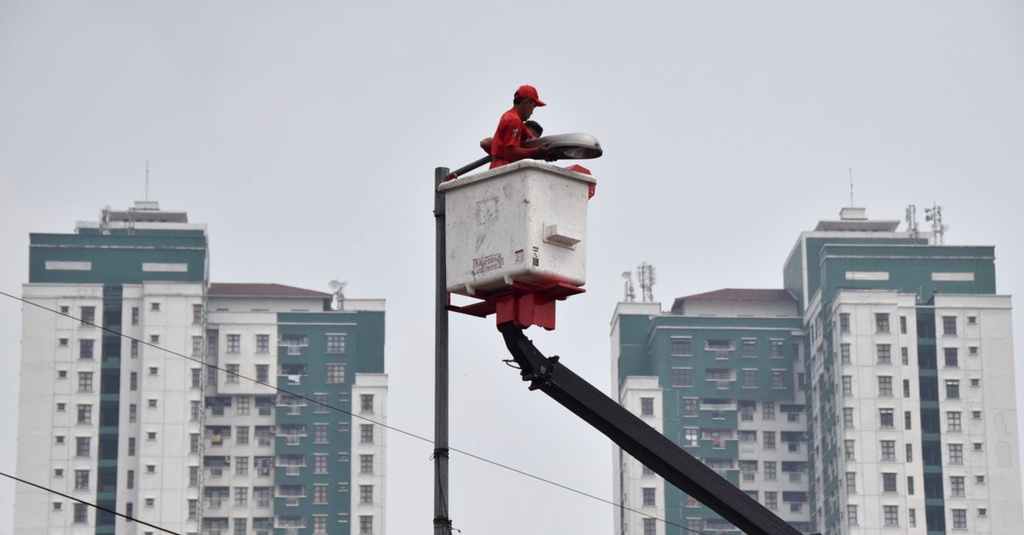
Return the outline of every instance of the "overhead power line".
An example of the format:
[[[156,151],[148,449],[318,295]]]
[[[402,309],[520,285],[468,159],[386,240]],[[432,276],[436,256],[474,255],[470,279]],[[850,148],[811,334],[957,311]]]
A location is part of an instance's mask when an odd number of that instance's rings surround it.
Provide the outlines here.
[[[259,385],[268,387],[277,392],[289,395],[319,406],[365,421],[430,444],[434,444],[433,440],[409,431],[398,428],[304,395],[215,365],[210,363],[125,334],[119,331],[91,323],[85,322],[101,330],[169,354]],[[664,519],[659,518],[629,507],[625,507],[612,501],[504,464],[470,452],[449,446],[449,450],[477,460],[509,471],[615,507],[680,528],[692,533],[704,533]],[[82,323],[80,318],[0,290],[0,295]],[[61,494],[51,489],[44,489],[56,493]]]
[[[0,471],[0,475],[7,477],[17,482],[31,486],[63,497],[86,505],[95,509],[112,514],[130,521],[159,530],[159,531],[173,535],[181,535],[181,534],[118,512],[96,504],[69,495],[53,489],[42,486]]]

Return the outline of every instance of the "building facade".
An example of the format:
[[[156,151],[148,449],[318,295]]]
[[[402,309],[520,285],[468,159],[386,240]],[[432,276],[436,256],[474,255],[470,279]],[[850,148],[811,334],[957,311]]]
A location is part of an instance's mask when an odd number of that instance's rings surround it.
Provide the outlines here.
[[[384,533],[385,434],[387,381],[384,372],[384,306],[381,300],[345,300],[332,307],[333,295],[273,284],[209,284],[206,226],[188,223],[186,213],[161,211],[155,203],[139,203],[124,212],[105,210],[100,222],[78,222],[75,234],[32,234],[29,283],[24,286],[23,333],[17,471],[23,479],[133,518],[134,522],[61,496],[22,485],[16,491],[15,532],[30,534],[155,533],[154,527],[190,534]]]
[[[1010,297],[995,293],[994,248],[932,245],[927,234],[897,231],[899,221],[867,220],[863,209],[846,208],[837,221],[821,221],[815,230],[802,233],[783,268],[783,290],[723,290],[679,299],[667,314],[655,303],[620,303],[612,322],[613,375],[621,402],[800,530],[833,534],[908,533],[1023,533],[1010,307]],[[625,456],[616,462],[616,491],[622,505],[616,520],[618,533],[682,533],[685,529],[729,533],[733,528]]]
[[[727,289],[677,299],[669,313],[663,313],[658,303],[619,303],[612,324],[612,364],[620,403],[788,522],[806,532],[809,528],[808,479],[802,329],[794,298],[785,291]],[[616,448],[615,494],[621,506],[616,512],[616,533],[652,535],[687,533],[737,534],[741,533],[711,510],[665,481],[627,454]]]

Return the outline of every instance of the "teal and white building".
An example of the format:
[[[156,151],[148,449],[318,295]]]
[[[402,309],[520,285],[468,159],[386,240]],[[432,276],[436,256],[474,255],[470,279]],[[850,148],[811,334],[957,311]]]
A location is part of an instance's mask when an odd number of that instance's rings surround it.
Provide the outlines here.
[[[612,320],[612,371],[620,401],[800,530],[833,534],[936,533],[1023,533],[1010,297],[996,293],[993,246],[936,246],[925,233],[898,231],[899,220],[867,220],[863,209],[846,208],[837,220],[819,222],[815,230],[802,233],[784,265],[782,290],[721,290],[678,299],[667,313],[656,303],[620,303]],[[730,525],[617,451],[615,486],[621,506],[616,519],[616,532],[650,535],[686,532],[680,526],[706,533],[737,533]]]
[[[206,226],[188,223],[186,213],[163,211],[152,201],[122,212],[105,209],[99,222],[78,222],[74,234],[32,234],[29,281],[23,288],[24,305],[17,471],[20,478],[174,532],[193,534],[384,533],[386,382],[384,371],[384,306],[382,300],[335,300],[331,294],[272,284],[209,284]],[[19,484],[15,502],[15,532],[27,534],[149,534],[155,530],[49,492]]]

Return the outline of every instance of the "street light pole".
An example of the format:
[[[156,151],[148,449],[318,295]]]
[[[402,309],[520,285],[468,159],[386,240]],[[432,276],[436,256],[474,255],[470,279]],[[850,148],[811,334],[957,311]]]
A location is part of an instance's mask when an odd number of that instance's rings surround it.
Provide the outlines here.
[[[450,169],[438,166],[435,170],[434,192],[435,246],[435,376],[435,432],[433,456],[435,473],[433,535],[452,535],[451,521],[448,515],[448,462],[449,458],[448,437],[448,386],[449,382],[448,367],[449,340],[448,335],[449,328],[448,323],[445,253],[446,247],[444,194],[438,191],[438,186],[445,181]]]

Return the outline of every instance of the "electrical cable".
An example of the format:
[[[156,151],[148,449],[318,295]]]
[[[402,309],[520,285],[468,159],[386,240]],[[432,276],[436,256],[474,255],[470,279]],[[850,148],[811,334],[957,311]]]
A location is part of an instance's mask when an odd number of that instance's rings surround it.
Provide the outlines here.
[[[91,323],[84,322],[101,330],[155,349],[193,362],[205,367],[223,372],[231,376],[245,380],[306,401],[313,404],[377,425],[389,430],[432,444],[433,440],[343,409],[289,390],[215,365],[204,361],[125,334],[119,331]],[[562,489],[621,509],[677,527],[692,533],[704,533],[673,522],[650,515],[629,507],[624,507],[614,502],[524,471],[454,447],[448,447],[449,450],[477,460]],[[45,306],[0,290],[0,295],[76,321],[82,322],[81,318]]]
[[[37,488],[89,506],[101,511],[113,514],[123,518],[130,522],[134,522],[145,526],[154,528],[162,532],[174,535],[181,535],[180,533],[171,531],[156,525],[129,516],[93,503],[88,502],[53,489],[48,488],[0,471],[0,475],[7,477],[15,481],[32,486]]]

